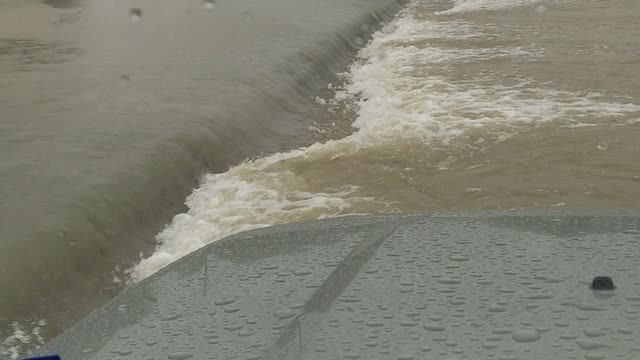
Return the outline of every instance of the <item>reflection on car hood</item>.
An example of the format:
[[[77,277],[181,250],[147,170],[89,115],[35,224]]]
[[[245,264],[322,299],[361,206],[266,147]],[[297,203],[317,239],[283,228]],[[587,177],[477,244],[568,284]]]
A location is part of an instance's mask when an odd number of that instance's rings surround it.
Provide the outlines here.
[[[613,215],[520,214],[348,217],[303,224],[278,226],[236,235],[206,247],[178,261],[130,289],[40,350],[40,354],[59,352],[64,360],[85,359],[370,359],[469,358],[473,359],[632,358],[640,355],[636,340],[640,330],[640,278],[640,261],[640,218],[635,214],[620,212]],[[612,291],[593,291],[588,284],[594,276],[611,276],[617,288]]]

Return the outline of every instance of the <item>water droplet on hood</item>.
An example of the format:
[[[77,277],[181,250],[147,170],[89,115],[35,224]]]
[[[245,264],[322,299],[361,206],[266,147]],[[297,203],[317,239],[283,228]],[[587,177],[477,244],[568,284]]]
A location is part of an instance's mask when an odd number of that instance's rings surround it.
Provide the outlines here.
[[[512,337],[515,341],[520,342],[531,342],[536,341],[540,339],[540,336],[538,332],[534,330],[518,330],[513,332]]]
[[[454,255],[449,258],[449,259],[453,261],[461,262],[468,261],[469,259],[469,257],[462,255]]]
[[[600,337],[605,335],[605,332],[603,331],[599,328],[585,328],[584,330],[584,334],[589,337]]]
[[[588,353],[584,356],[586,360],[601,360],[605,358],[606,357],[602,354],[596,353]]]
[[[142,16],[142,10],[139,8],[130,8],[129,11],[129,16],[131,21],[133,22],[137,22],[141,20]]]
[[[488,350],[493,349],[499,346],[498,345],[498,344],[494,342],[486,342],[482,344],[482,346],[483,348]]]
[[[235,301],[235,299],[227,298],[225,299],[218,299],[214,301],[214,304],[218,306],[222,306],[234,303]]]
[[[576,342],[579,347],[584,350],[593,350],[603,348],[608,346],[609,345],[603,343],[587,339],[577,339]]]
[[[435,323],[428,323],[424,325],[423,324],[424,329],[429,330],[427,331],[432,331],[436,332],[443,331],[445,330],[445,326]]]
[[[410,354],[401,354],[396,358],[399,360],[412,360],[416,357],[414,355]]]
[[[274,316],[279,319],[286,319],[294,316],[295,314],[295,312],[291,310],[285,309],[281,310],[278,310],[273,313]]]
[[[448,285],[456,285],[461,283],[461,280],[449,278],[444,278],[437,280],[438,283]]]
[[[171,360],[184,360],[189,359],[193,357],[193,355],[192,353],[184,352],[175,352],[173,353],[168,355],[168,359]]]

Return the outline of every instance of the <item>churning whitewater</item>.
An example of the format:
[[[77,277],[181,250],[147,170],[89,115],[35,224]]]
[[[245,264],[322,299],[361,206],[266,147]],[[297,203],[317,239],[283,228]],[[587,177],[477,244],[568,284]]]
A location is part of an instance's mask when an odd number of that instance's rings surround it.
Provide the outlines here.
[[[623,126],[635,123],[640,113],[640,105],[625,94],[609,94],[586,88],[567,90],[562,87],[517,74],[504,81],[489,68],[471,78],[454,78],[445,71],[452,65],[476,64],[498,62],[534,63],[542,60],[547,49],[535,43],[523,44],[506,38],[499,24],[489,24],[442,15],[478,10],[495,10],[536,4],[532,1],[456,1],[451,9],[436,12],[437,16],[426,16],[421,11],[426,2],[414,2],[394,21],[376,34],[368,45],[359,52],[357,60],[345,76],[345,83],[327,103],[357,106],[357,117],[353,123],[354,133],[341,139],[317,143],[309,147],[245,162],[224,173],[207,175],[200,186],[187,199],[188,212],[178,215],[157,238],[159,245],[152,256],[143,260],[132,270],[132,280],[139,280],[204,245],[238,232],[281,223],[300,222],[339,215],[362,214],[405,210],[400,196],[394,197],[394,190],[407,184],[388,182],[382,188],[370,185],[382,179],[385,172],[398,172],[414,183],[418,167],[428,166],[422,157],[436,149],[447,152],[461,151],[480,151],[519,134],[548,125],[566,129],[607,125]],[[318,168],[311,177],[297,170],[301,167]],[[436,171],[446,170],[451,159],[449,155]],[[467,192],[482,192],[470,181]],[[533,16],[541,16],[537,9],[525,9]]]

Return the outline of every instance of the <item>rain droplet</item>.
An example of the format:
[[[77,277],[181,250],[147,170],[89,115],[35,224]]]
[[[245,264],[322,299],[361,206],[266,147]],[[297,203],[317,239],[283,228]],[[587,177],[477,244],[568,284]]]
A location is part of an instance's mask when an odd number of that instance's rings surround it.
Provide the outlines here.
[[[462,255],[454,255],[449,258],[449,259],[453,261],[461,262],[468,261],[469,259],[469,257]]]
[[[576,342],[579,347],[584,350],[593,350],[602,348],[607,346],[607,344],[602,343],[587,339],[577,339]]]
[[[132,353],[133,353],[133,351],[128,349],[115,349],[110,352],[123,356],[128,355]]]
[[[536,13],[541,14],[545,13],[547,10],[546,6],[544,5],[540,5],[535,9]]]
[[[585,328],[584,330],[584,334],[589,337],[600,337],[605,335],[605,334],[601,329],[597,328]]]
[[[404,327],[410,327],[417,326],[418,324],[418,322],[407,320],[408,321],[404,321],[400,322],[400,325]]]
[[[601,360],[605,358],[606,357],[602,354],[596,353],[588,353],[584,356],[586,360]]]
[[[449,278],[443,278],[436,281],[441,284],[452,285],[460,284],[461,282],[461,280]]]
[[[545,281],[543,282],[550,283],[560,283],[564,281],[564,279],[557,277],[546,275],[538,275],[540,276],[535,276],[535,279]]]
[[[161,317],[159,318],[163,321],[170,321],[178,319],[181,316],[178,314],[170,314]]]
[[[429,330],[427,331],[432,331],[436,332],[443,331],[445,330],[445,326],[435,323],[428,323],[424,325],[423,324],[424,329]]]
[[[515,341],[520,342],[531,342],[536,341],[540,339],[540,336],[538,332],[534,330],[518,330],[513,332],[512,337]]]
[[[250,330],[246,329],[248,330],[244,330],[238,333],[238,336],[243,337],[248,337],[256,333],[255,332],[255,331]]]
[[[377,321],[368,321],[368,322],[364,324],[369,327],[381,327],[385,324],[384,323]]]
[[[525,297],[526,299],[537,300],[542,300],[554,298],[550,295],[546,294],[536,294],[534,295],[533,295]]]
[[[631,330],[627,328],[622,328],[618,329],[618,331],[620,334],[627,335],[631,335],[633,333],[632,330]]]
[[[222,306],[234,303],[235,301],[235,299],[228,298],[226,299],[218,299],[214,301],[214,304],[218,306]]]
[[[139,8],[130,8],[129,11],[129,16],[131,21],[133,22],[137,22],[141,20],[142,16],[142,10]]]
[[[601,307],[600,307],[584,302],[579,302],[581,303],[575,302],[564,302],[566,303],[562,303],[562,305],[571,306],[573,306],[582,311],[598,311],[605,310]]]
[[[206,9],[214,9],[215,7],[215,0],[203,0],[203,7]]]
[[[278,310],[273,313],[274,316],[279,319],[286,319],[294,316],[295,314],[295,312],[291,310],[285,309],[281,310]]]
[[[193,355],[192,353],[184,352],[175,352],[173,353],[168,355],[168,359],[171,360],[185,360],[193,357]]]
[[[229,325],[224,327],[224,329],[228,331],[235,331],[241,329],[242,329],[243,326],[241,325]]]

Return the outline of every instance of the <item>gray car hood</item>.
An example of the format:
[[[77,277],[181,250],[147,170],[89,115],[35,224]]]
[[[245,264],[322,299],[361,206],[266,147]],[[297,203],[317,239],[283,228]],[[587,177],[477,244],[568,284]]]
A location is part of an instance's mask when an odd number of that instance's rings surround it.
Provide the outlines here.
[[[212,244],[184,258],[134,286],[40,350],[40,354],[60,353],[63,360],[88,359],[425,359],[640,359],[640,320],[640,218],[635,214],[621,212],[611,215],[515,214],[360,217],[347,217],[302,224],[278,226],[239,234]],[[594,276],[611,276],[617,288],[612,291],[593,291],[589,285]]]

